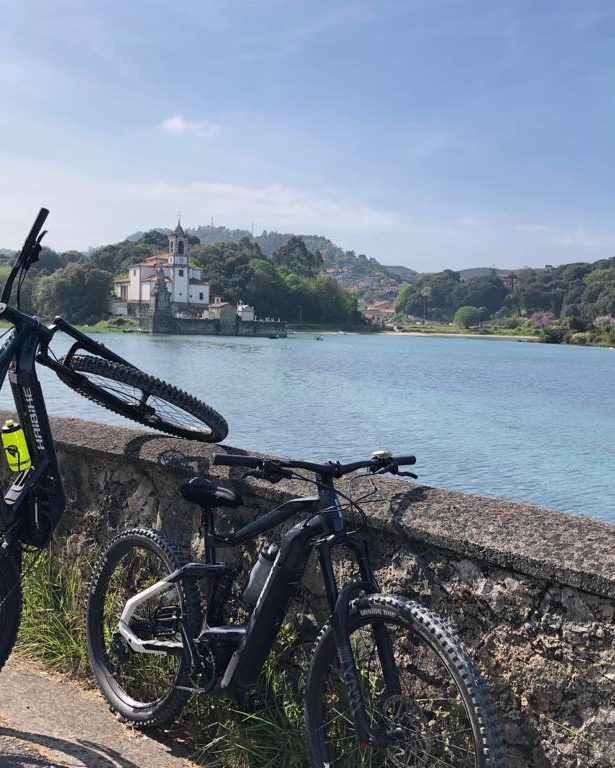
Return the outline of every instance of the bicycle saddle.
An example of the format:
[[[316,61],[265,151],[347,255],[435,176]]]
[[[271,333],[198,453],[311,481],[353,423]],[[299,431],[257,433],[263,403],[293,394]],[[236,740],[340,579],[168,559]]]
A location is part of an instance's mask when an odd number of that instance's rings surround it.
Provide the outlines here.
[[[183,497],[186,501],[195,503],[204,508],[225,507],[230,507],[235,508],[241,506],[243,502],[242,498],[232,490],[201,477],[194,477],[180,486],[180,491]]]

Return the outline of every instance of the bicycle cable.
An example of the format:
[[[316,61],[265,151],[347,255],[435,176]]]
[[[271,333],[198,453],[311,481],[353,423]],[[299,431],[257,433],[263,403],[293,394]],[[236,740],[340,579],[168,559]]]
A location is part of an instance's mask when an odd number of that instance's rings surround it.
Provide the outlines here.
[[[359,513],[360,521],[358,527],[346,531],[349,535],[353,533],[357,533],[367,529],[369,526],[367,515],[357,502],[338,489],[334,487],[335,494],[341,497],[348,502],[351,509],[355,509]],[[330,487],[318,480],[310,478],[292,471],[292,477],[314,485],[321,489]],[[306,519],[309,520],[317,515],[334,508],[330,507],[325,510],[320,510]]]

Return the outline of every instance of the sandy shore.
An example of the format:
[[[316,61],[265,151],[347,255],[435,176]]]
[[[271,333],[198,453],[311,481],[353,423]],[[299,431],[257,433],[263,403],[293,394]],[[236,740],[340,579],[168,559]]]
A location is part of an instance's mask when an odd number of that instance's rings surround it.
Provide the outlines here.
[[[518,341],[539,342],[538,338],[534,336],[520,335],[492,334],[462,333],[431,332],[411,331],[404,331],[400,332],[392,331],[384,331],[382,335],[399,336],[417,336],[440,337],[465,338],[486,339],[500,339]]]

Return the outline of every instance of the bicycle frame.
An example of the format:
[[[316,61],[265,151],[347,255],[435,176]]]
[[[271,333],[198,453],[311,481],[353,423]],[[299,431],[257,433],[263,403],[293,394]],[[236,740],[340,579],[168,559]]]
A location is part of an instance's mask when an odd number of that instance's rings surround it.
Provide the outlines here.
[[[350,646],[347,625],[349,599],[361,592],[380,592],[370,561],[366,537],[355,533],[350,534],[345,531],[343,517],[332,479],[320,478],[320,495],[291,500],[226,537],[216,534],[211,510],[205,510],[205,561],[189,563],[128,600],[120,618],[118,629],[132,650],[140,653],[181,654],[186,647],[194,667],[198,674],[205,672],[197,645],[209,642],[232,642],[237,646],[220,680],[220,690],[240,693],[254,687],[286,614],[290,601],[297,592],[312,550],[316,550],[331,611],[343,678],[348,690],[349,703],[359,740],[366,742],[374,742],[374,734],[370,728],[359,678]],[[209,604],[202,631],[198,638],[189,637],[182,626],[182,641],[141,641],[130,628],[130,620],[139,605],[184,578],[219,579],[223,574],[234,575],[234,569],[216,562],[216,548],[237,546],[278,525],[297,513],[306,516],[286,533],[259,598],[246,627],[223,624],[216,610]],[[332,563],[332,550],[337,546],[345,546],[352,552],[358,564],[361,581],[348,585],[339,593]],[[374,625],[378,651],[390,691],[399,689],[390,639],[384,625]]]
[[[32,460],[32,467],[17,474],[13,483],[0,502],[0,517],[1,533],[8,544],[15,534],[24,542],[41,547],[46,544],[65,507],[65,498],[50,425],[43,394],[36,372],[36,362],[76,381],[83,377],[65,364],[79,348],[125,365],[129,363],[80,332],[58,316],[50,326],[45,326],[40,320],[4,303],[0,303],[0,320],[6,320],[14,326],[14,335],[0,355],[0,388],[8,376],[19,421],[23,429]],[[50,357],[48,347],[56,332],[64,332],[76,340],[62,364]]]

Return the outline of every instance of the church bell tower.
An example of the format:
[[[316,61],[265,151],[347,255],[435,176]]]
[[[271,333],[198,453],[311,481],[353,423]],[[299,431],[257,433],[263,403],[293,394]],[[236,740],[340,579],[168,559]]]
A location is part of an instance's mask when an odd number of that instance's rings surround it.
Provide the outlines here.
[[[188,262],[188,239],[178,218],[178,223],[176,229],[168,236],[169,242],[169,265],[187,266]]]

